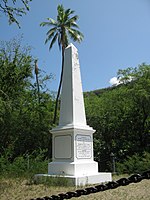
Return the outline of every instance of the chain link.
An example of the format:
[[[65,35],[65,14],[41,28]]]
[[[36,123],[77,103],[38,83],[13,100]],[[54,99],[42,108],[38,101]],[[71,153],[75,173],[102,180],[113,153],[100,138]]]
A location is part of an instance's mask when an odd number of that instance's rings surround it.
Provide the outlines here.
[[[57,200],[70,199],[74,197],[79,197],[83,195],[88,195],[94,193],[105,191],[110,189],[114,189],[121,186],[125,186],[130,184],[131,183],[137,183],[145,179],[150,179],[150,170],[149,170],[147,171],[146,171],[141,174],[136,174],[129,176],[131,177],[126,178],[122,178],[116,181],[112,181],[105,184],[101,184],[96,186],[90,187],[88,187],[84,189],[80,189],[73,192],[61,193],[57,195],[53,195],[49,197],[47,196],[40,198],[34,198],[30,200]]]

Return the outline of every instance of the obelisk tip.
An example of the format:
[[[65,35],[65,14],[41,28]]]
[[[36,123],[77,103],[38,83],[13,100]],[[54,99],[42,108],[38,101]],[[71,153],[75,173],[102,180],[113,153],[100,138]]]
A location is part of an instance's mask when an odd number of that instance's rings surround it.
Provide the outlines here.
[[[71,48],[73,48],[77,50],[77,49],[71,42],[66,48],[66,49]]]

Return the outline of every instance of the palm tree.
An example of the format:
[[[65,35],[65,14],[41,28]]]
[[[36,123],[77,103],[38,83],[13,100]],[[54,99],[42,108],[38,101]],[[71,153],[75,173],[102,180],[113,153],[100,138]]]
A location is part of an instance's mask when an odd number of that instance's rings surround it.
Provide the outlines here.
[[[56,123],[56,119],[58,106],[58,102],[60,94],[62,83],[63,74],[64,62],[64,51],[67,46],[69,43],[69,36],[73,41],[77,42],[76,41],[80,43],[83,39],[83,34],[78,30],[79,28],[76,22],[77,21],[79,17],[76,15],[72,16],[74,13],[74,11],[70,9],[64,9],[63,5],[58,5],[57,9],[58,13],[57,16],[57,20],[50,18],[46,19],[49,21],[45,22],[43,22],[39,25],[42,26],[48,26],[52,28],[47,31],[47,37],[45,41],[45,43],[46,43],[50,41],[49,51],[51,49],[56,41],[57,39],[58,43],[58,44],[62,54],[62,60],[61,75],[58,90],[57,94],[55,107],[54,118],[53,122]]]

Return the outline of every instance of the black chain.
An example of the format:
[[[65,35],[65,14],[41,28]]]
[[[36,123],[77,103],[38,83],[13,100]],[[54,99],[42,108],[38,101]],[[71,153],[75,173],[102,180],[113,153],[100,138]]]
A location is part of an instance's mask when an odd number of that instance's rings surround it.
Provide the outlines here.
[[[122,178],[116,181],[112,181],[105,184],[101,184],[96,186],[90,187],[88,187],[84,189],[80,189],[73,192],[61,193],[57,195],[47,196],[40,198],[34,198],[30,200],[57,200],[70,199],[74,197],[80,197],[82,195],[88,195],[94,193],[100,192],[111,189],[114,189],[121,186],[125,186],[130,184],[131,183],[137,183],[145,179],[150,179],[150,170],[148,170],[141,174],[135,174],[127,178]]]

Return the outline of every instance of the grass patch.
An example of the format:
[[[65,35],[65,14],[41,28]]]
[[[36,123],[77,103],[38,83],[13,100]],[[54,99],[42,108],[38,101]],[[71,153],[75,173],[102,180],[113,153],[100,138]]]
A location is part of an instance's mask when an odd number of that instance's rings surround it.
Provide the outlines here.
[[[35,184],[31,184],[28,179],[23,178],[4,178],[4,177],[0,179],[0,199],[3,200],[9,200],[7,199],[14,200],[29,200],[32,198],[42,197],[47,196],[56,195],[60,193],[64,193],[70,191],[74,191],[78,188],[73,187],[55,186],[50,185],[46,183]],[[78,198],[73,198],[71,199],[96,200],[100,200],[98,199],[105,200],[149,200],[150,198],[150,180],[142,180],[141,182],[122,187],[119,187],[115,189],[88,195],[89,196],[82,196]],[[113,180],[117,180],[121,178],[122,177],[127,177],[123,175],[121,176],[114,175]]]
[[[59,186],[68,187],[70,183],[68,179],[62,176],[61,177],[59,176],[51,177],[53,176],[49,177],[51,176],[40,176],[38,177],[37,175],[36,179],[34,176],[33,181],[33,183],[36,184],[43,184],[49,186]]]

